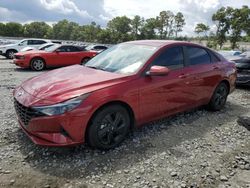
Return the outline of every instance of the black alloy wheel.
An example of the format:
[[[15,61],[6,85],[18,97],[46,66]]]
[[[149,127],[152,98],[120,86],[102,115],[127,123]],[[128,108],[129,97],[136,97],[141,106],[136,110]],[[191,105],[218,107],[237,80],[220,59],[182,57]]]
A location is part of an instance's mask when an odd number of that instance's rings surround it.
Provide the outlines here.
[[[92,123],[89,128],[88,133],[88,138],[89,144],[93,147],[100,149],[110,149],[115,147],[118,145],[125,139],[130,127],[130,118],[128,113],[126,109],[119,105],[111,105],[113,106],[108,106],[97,113],[93,119]]]
[[[229,91],[229,89],[227,85],[223,82],[221,83],[217,86],[211,99],[209,104],[209,108],[214,111],[217,111],[222,109],[225,105]]]

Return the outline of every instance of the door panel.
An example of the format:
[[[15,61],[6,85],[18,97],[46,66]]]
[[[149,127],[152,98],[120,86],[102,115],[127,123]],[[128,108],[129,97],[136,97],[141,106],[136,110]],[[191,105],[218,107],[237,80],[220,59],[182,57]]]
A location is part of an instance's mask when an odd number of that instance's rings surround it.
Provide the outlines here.
[[[142,116],[142,120],[149,121],[180,112],[184,111],[187,109],[192,108],[195,104],[196,96],[190,88],[190,83],[192,82],[192,78],[186,73],[186,69],[184,67],[183,69],[173,70],[166,76],[145,77],[140,79],[140,108]]]
[[[187,47],[187,54],[189,58],[189,67],[188,65],[187,70],[189,73],[192,81],[190,84],[190,89],[193,90],[196,96],[196,103],[200,105],[203,104],[207,104],[209,101],[214,87],[220,78],[221,73],[220,72],[219,68],[220,66],[218,62],[212,62],[212,60],[209,54],[205,49],[197,47],[189,47],[191,46]],[[195,49],[189,51],[188,49]]]

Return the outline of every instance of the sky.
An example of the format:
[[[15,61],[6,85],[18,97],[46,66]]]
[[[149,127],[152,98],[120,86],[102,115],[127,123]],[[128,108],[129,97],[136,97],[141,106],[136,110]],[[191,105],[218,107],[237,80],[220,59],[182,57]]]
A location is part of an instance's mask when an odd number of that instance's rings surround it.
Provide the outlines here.
[[[51,25],[59,20],[66,19],[76,22],[82,25],[87,24],[93,21],[105,28],[107,23],[113,17],[126,15],[131,18],[136,15],[139,15],[145,18],[156,17],[160,11],[169,10],[173,12],[173,13],[182,12],[186,20],[186,24],[181,35],[195,36],[194,29],[196,24],[201,22],[210,26],[212,30],[215,28],[214,24],[211,19],[213,13],[221,7],[224,6],[231,6],[239,9],[242,5],[246,5],[250,6],[250,0],[0,0],[0,22],[8,22],[13,21],[23,23],[28,23],[34,21],[44,21]]]

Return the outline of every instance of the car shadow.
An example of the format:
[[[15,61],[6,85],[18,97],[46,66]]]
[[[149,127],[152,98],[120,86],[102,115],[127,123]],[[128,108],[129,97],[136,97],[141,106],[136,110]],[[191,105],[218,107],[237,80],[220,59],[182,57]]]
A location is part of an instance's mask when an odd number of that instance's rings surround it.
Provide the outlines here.
[[[41,71],[35,71],[29,68],[20,68],[18,67],[13,70],[16,72],[47,72],[47,71],[55,69],[56,68],[48,68]]]
[[[94,150],[85,145],[68,148],[51,148],[36,146],[30,140],[20,129],[16,132],[17,138],[17,143],[20,147],[20,151],[25,157],[24,161],[36,170],[49,175],[71,179],[93,175],[98,175],[101,173],[110,173],[114,174],[119,170],[123,171],[124,169],[129,168],[135,164],[148,159],[154,155],[166,152],[175,157],[186,155],[189,155],[186,153],[182,153],[174,148],[175,146],[185,141],[203,137],[206,133],[228,121],[234,121],[238,115],[242,114],[242,111],[247,111],[244,107],[234,104],[228,102],[225,108],[219,112],[208,112],[202,108],[183,113],[153,122],[146,125],[130,134],[124,143],[120,146],[114,149],[107,151]],[[229,116],[228,114],[235,114]]]
[[[250,91],[250,86],[240,85],[236,87],[236,89],[245,90],[246,90]]]

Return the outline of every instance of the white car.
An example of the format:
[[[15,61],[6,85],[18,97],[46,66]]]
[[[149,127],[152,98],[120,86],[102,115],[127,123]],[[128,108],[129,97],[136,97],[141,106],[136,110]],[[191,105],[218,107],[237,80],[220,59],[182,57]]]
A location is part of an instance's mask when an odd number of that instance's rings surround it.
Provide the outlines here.
[[[109,48],[108,47],[103,45],[90,45],[86,47],[85,46],[85,50],[90,51],[95,51],[99,53],[100,53],[105,50]]]
[[[0,55],[2,55],[10,59],[13,59],[15,53],[19,52],[23,48],[28,46],[36,48],[36,49],[43,44],[47,43],[51,43],[51,41],[50,40],[40,39],[24,39],[14,44],[12,44],[0,46]]]
[[[29,51],[36,50],[45,50],[45,49],[54,45],[56,44],[54,43],[46,43],[42,45],[38,48],[33,47],[29,46],[24,48],[19,51],[21,52]]]

